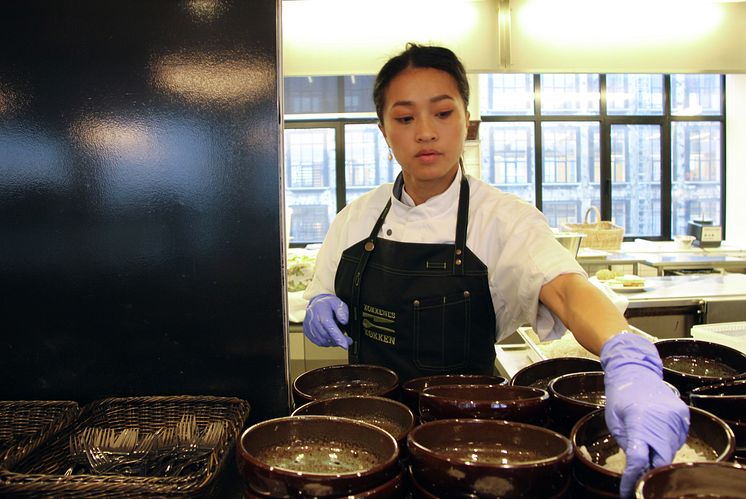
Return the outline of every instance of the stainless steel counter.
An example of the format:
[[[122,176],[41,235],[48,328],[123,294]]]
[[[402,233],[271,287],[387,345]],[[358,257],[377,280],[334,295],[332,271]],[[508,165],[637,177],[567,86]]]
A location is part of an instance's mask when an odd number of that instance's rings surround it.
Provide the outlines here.
[[[645,290],[638,292],[628,292],[622,293],[629,299],[629,309],[657,306],[670,305],[678,303],[685,304],[704,300],[709,301],[746,300],[746,274],[696,274],[680,276],[662,276],[645,278]]]

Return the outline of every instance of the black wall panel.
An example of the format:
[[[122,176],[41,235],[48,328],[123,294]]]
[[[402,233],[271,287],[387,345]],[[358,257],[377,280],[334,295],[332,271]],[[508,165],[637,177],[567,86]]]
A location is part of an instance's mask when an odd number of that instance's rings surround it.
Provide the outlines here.
[[[272,0],[106,0],[13,0],[0,3],[0,353],[0,399],[73,399],[83,403],[101,397],[158,394],[211,394],[243,397],[252,404],[252,421],[287,413],[286,348],[283,325],[281,263],[277,39],[278,3]]]

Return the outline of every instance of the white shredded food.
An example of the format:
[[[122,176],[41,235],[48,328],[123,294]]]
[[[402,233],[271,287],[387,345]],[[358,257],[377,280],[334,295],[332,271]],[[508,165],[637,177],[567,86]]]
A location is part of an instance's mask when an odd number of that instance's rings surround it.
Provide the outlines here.
[[[547,358],[570,357],[581,357],[599,360],[599,357],[584,348],[569,331],[563,335],[560,339],[541,342],[536,334],[533,330],[529,330],[526,334],[533,340],[536,345]]]
[[[700,462],[709,460],[705,454],[693,448],[686,443],[676,452],[672,463],[687,462]],[[622,474],[626,466],[626,456],[621,447],[616,453],[609,456],[606,461],[601,466],[610,471]],[[586,446],[580,446],[580,452],[588,459],[595,462],[592,457]]]

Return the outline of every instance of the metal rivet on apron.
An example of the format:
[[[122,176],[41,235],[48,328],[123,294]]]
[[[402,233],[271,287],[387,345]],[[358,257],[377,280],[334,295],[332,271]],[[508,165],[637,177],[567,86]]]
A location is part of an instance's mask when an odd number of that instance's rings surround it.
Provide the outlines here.
[[[456,249],[456,252],[455,250],[456,255],[460,255],[462,254],[462,250],[460,249]]]
[[[469,298],[470,296],[470,292],[465,290],[463,294],[465,298]]]
[[[461,265],[462,261],[461,259],[457,259],[456,258],[455,263],[457,266],[460,265]]]
[[[375,246],[375,244],[371,241],[369,241],[365,243],[364,247],[365,251],[372,252]]]
[[[420,301],[418,300],[414,300],[413,304],[414,306],[418,306],[420,305]]]

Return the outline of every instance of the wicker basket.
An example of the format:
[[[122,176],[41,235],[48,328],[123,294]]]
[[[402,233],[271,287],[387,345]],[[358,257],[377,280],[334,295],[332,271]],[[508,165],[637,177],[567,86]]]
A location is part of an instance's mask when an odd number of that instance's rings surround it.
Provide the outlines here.
[[[73,401],[0,401],[0,465],[8,467],[26,456],[49,439],[55,433],[73,422],[79,413],[79,405]]]
[[[149,397],[111,398],[93,402],[83,408],[75,423],[60,431],[44,445],[6,469],[0,468],[0,497],[65,498],[200,497],[211,494],[218,481],[216,477],[229,464],[235,440],[246,423],[250,408],[246,401],[236,398],[208,396],[154,396]],[[221,421],[225,422],[228,437],[209,456],[205,465],[195,472],[186,475],[169,477],[79,474],[65,474],[75,466],[69,450],[69,437],[87,428],[105,427],[120,431],[126,428],[137,428],[141,431],[152,432],[164,426],[176,425],[184,414],[193,414],[199,426]]]
[[[601,217],[600,212],[597,207],[592,206],[585,211],[584,223],[576,224],[563,224],[563,230],[585,234],[581,242],[580,247],[584,247],[601,250],[615,250],[620,249],[624,234],[624,228],[616,225],[608,221],[601,221]],[[597,222],[593,223],[588,223],[589,216],[591,211],[595,212]]]

